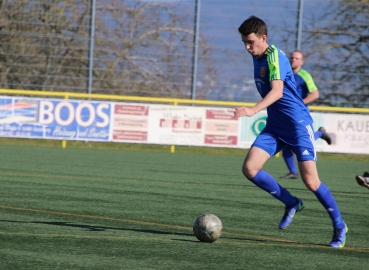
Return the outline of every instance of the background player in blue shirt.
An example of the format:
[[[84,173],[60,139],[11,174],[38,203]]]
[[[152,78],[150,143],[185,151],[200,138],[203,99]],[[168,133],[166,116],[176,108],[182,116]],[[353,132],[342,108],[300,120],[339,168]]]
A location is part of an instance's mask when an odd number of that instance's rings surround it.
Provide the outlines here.
[[[319,92],[316,86],[312,77],[306,70],[302,69],[302,65],[304,64],[303,58],[303,54],[300,50],[296,50],[290,54],[290,62],[296,83],[297,92],[303,100],[303,101],[306,106],[312,102],[319,98]],[[299,179],[297,167],[296,169],[294,154],[291,149],[286,145],[282,150],[282,155],[287,166],[290,172],[279,178],[288,179]],[[320,127],[314,134],[315,141],[320,138],[326,141],[330,146],[331,142],[331,139],[324,127]]]
[[[332,221],[334,230],[330,246],[336,248],[341,248],[345,245],[347,229],[335,200],[328,188],[319,178],[316,166],[316,158],[314,134],[312,126],[312,119],[306,106],[296,90],[296,85],[293,73],[287,57],[276,46],[267,44],[267,25],[259,18],[251,16],[241,24],[238,30],[248,52],[252,55],[254,66],[254,77],[257,89],[262,97],[261,101],[251,108],[243,107],[236,108],[234,113],[235,117],[251,116],[266,108],[268,115],[266,126],[257,137],[247,154],[242,167],[242,171],[246,178],[265,191],[280,201],[285,205],[285,212],[279,225],[280,230],[290,225],[296,212],[302,211],[304,205],[302,200],[294,196],[286,189],[281,186],[272,176],[262,169],[266,161],[277,153],[286,145],[292,149],[297,158],[302,179],[307,188],[314,193],[319,201],[327,211]]]

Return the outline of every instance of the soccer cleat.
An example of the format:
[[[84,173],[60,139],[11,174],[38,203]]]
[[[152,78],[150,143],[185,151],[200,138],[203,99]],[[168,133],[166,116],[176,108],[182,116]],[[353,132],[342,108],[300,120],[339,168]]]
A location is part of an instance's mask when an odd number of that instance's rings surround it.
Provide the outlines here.
[[[363,175],[365,177],[369,177],[369,172],[365,171]]]
[[[298,212],[302,210],[303,210],[304,206],[303,201],[297,198],[298,202],[298,203],[290,208],[286,208],[285,211],[284,215],[281,220],[279,225],[279,229],[283,229],[287,227],[292,223],[294,215]]]
[[[346,235],[348,231],[348,228],[346,224],[345,223],[345,227],[342,229],[340,229],[334,228],[332,241],[330,242],[330,246],[334,248],[343,248],[345,244],[346,239]]]
[[[369,175],[368,177],[357,175],[356,178],[357,183],[361,186],[369,188]]]
[[[331,138],[330,136],[326,131],[324,127],[321,127],[317,130],[321,132],[322,132],[322,136],[321,138],[326,141],[328,145],[331,145]]]
[[[285,175],[280,177],[282,179],[299,179],[299,175],[297,174],[291,173],[289,173]]]

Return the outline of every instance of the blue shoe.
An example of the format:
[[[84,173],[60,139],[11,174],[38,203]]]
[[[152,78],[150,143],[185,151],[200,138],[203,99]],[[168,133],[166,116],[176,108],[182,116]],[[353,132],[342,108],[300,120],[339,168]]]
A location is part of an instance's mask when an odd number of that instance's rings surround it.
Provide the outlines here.
[[[287,227],[292,223],[294,215],[298,212],[302,210],[304,207],[303,201],[297,198],[298,202],[298,203],[290,208],[286,208],[285,211],[284,215],[281,220],[279,225],[279,229],[283,229]]]
[[[346,224],[345,223],[345,227],[343,229],[339,229],[335,228],[333,232],[333,237],[331,243],[330,241],[330,246],[334,248],[343,248],[345,244],[346,239],[346,235],[348,231],[348,228]]]

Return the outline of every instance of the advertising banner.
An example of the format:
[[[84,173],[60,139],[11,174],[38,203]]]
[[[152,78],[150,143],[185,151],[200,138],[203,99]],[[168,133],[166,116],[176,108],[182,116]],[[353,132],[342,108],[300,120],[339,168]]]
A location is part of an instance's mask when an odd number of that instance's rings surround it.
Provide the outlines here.
[[[267,119],[267,111],[262,111],[251,117],[233,118],[234,109],[191,106],[181,106],[150,104],[143,104],[56,99],[12,97],[0,96],[0,137],[7,137],[55,139],[64,140],[104,141],[136,143],[220,147],[228,147],[248,149],[265,126]],[[321,152],[344,153],[369,154],[369,115],[322,113],[312,113],[315,133],[319,127],[325,127],[332,139],[331,146],[321,139],[316,140],[316,150]]]
[[[239,127],[239,121],[234,116],[234,110],[226,109],[206,109],[206,116],[205,133],[204,144],[208,146],[219,146],[234,147],[238,147]]]
[[[53,139],[74,140],[109,141],[110,119],[110,104],[103,102],[78,101],[64,100],[14,98],[0,97],[0,136],[9,137],[38,138]]]
[[[162,144],[185,145],[194,145],[199,146],[204,145],[204,133],[205,109],[200,107],[181,106],[159,105],[150,105],[150,110],[149,114],[150,118],[149,125],[149,140],[151,143]]]
[[[142,143],[147,142],[148,136],[148,125],[149,119],[148,117],[149,105],[127,104],[114,104],[113,107],[113,131],[112,139],[113,141],[128,142],[140,142]]]
[[[369,154],[369,115],[345,114],[324,114],[325,122],[325,126],[329,134],[332,138],[332,145],[324,145],[323,151],[327,152],[346,153]]]
[[[247,149],[250,148],[252,144],[256,138],[258,134],[262,131],[266,124],[267,115],[266,111],[262,111],[250,117],[242,117],[239,119],[240,123],[240,132],[239,147]]]
[[[36,100],[22,98],[18,98],[0,97],[0,135],[4,137],[43,137],[46,131],[47,131],[44,126],[38,124],[37,120],[38,114],[38,101]]]

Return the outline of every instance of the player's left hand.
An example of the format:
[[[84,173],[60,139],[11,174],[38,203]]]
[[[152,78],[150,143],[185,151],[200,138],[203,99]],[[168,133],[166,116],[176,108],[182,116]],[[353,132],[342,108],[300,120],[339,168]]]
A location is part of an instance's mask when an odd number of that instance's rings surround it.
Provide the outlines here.
[[[255,114],[254,110],[252,109],[254,108],[240,107],[235,109],[234,116],[237,118],[239,118],[243,116],[251,116]]]

